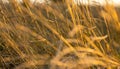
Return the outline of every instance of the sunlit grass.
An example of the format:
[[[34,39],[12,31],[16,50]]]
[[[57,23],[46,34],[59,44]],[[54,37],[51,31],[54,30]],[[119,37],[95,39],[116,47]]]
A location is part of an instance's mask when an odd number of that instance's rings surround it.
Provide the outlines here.
[[[104,68],[111,69],[115,68],[119,68],[120,64],[120,59],[119,61],[120,55],[120,50],[119,52],[120,46],[119,47],[120,41],[120,29],[119,18],[118,14],[114,5],[108,4],[101,6],[97,5],[93,6],[80,4],[78,5],[73,3],[72,0],[70,3],[68,0],[61,2],[52,2],[49,4],[44,3],[40,4],[38,3],[32,4],[29,0],[25,0],[21,3],[19,3],[15,0],[11,0],[8,4],[0,2],[0,68],[6,68],[23,69],[27,68],[31,69],[35,68],[46,69],[89,69],[100,68],[100,69]]]

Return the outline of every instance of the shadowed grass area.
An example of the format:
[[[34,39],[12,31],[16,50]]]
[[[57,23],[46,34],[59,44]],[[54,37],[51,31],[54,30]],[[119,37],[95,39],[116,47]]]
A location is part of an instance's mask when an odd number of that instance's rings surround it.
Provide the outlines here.
[[[83,5],[81,2],[78,6],[78,4],[74,4],[74,2],[67,0],[60,2],[52,2],[48,4],[47,3],[32,3],[28,0],[23,0],[22,4],[20,3],[15,0],[10,0],[9,3],[3,3],[1,0],[0,5],[0,68],[4,68],[23,69],[29,68],[27,69],[83,69],[97,69],[95,68],[105,69],[103,68],[110,69],[119,68],[120,64],[120,50],[119,52],[120,46],[120,32],[119,13],[119,9],[110,4],[109,3],[103,6],[95,5],[94,6],[88,5]]]

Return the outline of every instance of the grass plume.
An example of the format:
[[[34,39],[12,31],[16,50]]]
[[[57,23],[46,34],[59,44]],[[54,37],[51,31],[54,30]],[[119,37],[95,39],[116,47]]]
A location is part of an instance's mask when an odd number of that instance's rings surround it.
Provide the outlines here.
[[[91,5],[87,4],[87,5],[82,4],[82,2],[78,3],[74,3],[73,0],[52,0],[49,2],[39,3],[35,2],[33,3],[29,1],[31,0],[22,0],[22,2],[21,3],[16,0],[8,0],[9,3],[5,3],[2,1],[0,1],[0,68],[4,68],[5,69],[9,68],[18,69],[27,69],[25,68],[32,69],[85,69],[89,69],[87,68],[94,69],[98,68],[102,69],[104,68],[108,69],[112,69],[116,68],[119,69],[120,65],[120,34],[120,30],[119,7],[116,8],[113,4],[108,4],[110,3],[106,0],[106,4],[102,6],[98,5],[98,3],[95,3],[95,5]]]

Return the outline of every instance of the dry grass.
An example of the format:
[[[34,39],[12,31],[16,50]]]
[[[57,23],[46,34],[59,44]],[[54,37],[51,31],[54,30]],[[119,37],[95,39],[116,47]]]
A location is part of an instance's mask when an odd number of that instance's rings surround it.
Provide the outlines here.
[[[107,4],[103,6],[95,5],[96,6],[83,5],[82,3],[79,5],[75,4],[72,2],[67,2],[70,0],[66,0],[63,4],[62,2],[56,2],[58,3],[53,2],[49,4],[43,3],[42,4],[36,3],[32,4],[29,0],[25,0],[21,3],[17,2],[17,0],[10,0],[7,4],[0,1],[0,68],[5,69],[9,68],[16,69],[27,69],[25,68],[32,69],[97,69],[105,69],[103,68],[110,69],[119,69],[120,63],[120,59],[119,61],[120,55],[120,38],[120,28],[119,15],[116,10],[114,6],[108,3]]]

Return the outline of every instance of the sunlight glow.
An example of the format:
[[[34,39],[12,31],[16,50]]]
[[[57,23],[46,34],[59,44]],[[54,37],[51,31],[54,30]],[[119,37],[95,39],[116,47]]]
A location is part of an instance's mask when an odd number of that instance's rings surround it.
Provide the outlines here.
[[[116,6],[120,6],[120,0],[73,0],[78,3],[78,2],[81,3],[82,2],[84,4],[92,4],[90,5],[97,4],[102,5],[106,4],[106,2],[110,4],[114,4]]]

